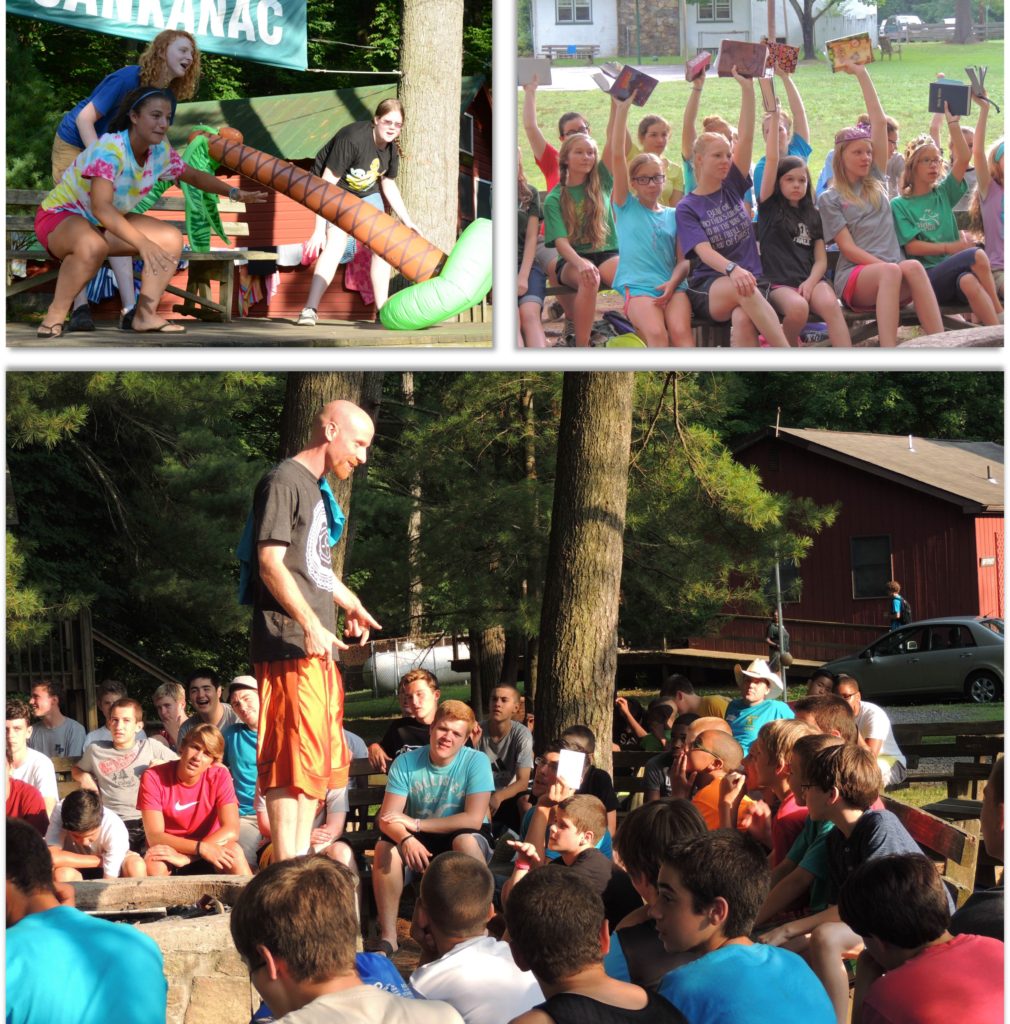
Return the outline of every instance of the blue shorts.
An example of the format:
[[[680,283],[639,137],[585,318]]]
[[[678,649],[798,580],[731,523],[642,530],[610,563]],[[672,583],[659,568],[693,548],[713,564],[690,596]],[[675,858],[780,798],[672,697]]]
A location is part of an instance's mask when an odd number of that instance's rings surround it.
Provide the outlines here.
[[[547,279],[544,272],[535,260],[531,266],[528,278],[528,288],[526,293],[518,298],[518,305],[529,303],[536,303],[542,308],[546,298]]]
[[[342,265],[351,262],[357,254],[359,242],[348,232],[345,250],[339,262]],[[369,195],[361,197],[362,201],[371,205],[377,209],[384,212],[385,208],[382,193],[377,191]]]
[[[943,305],[955,304],[970,305],[960,287],[960,279],[970,273],[976,257],[977,247],[973,247],[949,256],[940,263],[928,268],[926,272],[934,291],[938,304]]]

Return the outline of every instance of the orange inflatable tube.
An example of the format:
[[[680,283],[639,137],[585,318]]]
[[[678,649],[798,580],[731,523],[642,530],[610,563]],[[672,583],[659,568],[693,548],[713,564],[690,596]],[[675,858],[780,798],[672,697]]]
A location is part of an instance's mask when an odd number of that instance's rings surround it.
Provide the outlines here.
[[[446,259],[446,254],[411,229],[347,191],[289,163],[242,144],[242,135],[238,130],[224,126],[216,136],[205,132],[193,132],[190,140],[198,134],[206,135],[211,156],[225,167],[286,195],[349,234],[413,282],[422,282],[438,275]]]

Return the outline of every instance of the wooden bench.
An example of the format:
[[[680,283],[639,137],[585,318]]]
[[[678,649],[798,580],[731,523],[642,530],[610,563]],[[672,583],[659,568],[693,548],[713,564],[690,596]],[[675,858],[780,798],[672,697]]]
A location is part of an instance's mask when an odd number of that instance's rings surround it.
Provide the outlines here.
[[[81,758],[80,757],[64,758],[58,757],[52,759],[57,778],[57,784],[59,800],[62,801],[66,796],[80,788],[79,784],[73,779],[71,769]]]
[[[731,325],[729,321],[719,324],[692,318],[691,326],[698,347],[729,347],[731,343]],[[843,307],[843,316],[849,328],[852,345],[858,345],[878,334],[875,311],[857,312]],[[967,317],[972,313],[968,306],[948,305],[939,307],[945,331],[971,330],[977,326],[966,319],[958,319],[958,317]],[[919,326],[919,321],[913,304],[901,308],[899,316],[899,326]],[[555,286],[546,288],[546,296],[576,295],[578,290],[565,286]],[[834,272],[840,255],[839,250],[827,250],[827,270]],[[955,214],[960,230],[969,227],[968,211],[960,211]],[[541,189],[541,204],[548,193]],[[600,294],[613,289],[601,288]],[[822,346],[827,347],[830,343],[824,342]]]
[[[901,61],[902,45],[896,41],[892,43],[890,37],[886,35],[881,35],[878,39],[879,46],[881,51],[881,56],[888,56],[889,60],[893,60],[893,57],[896,53]]]
[[[372,865],[365,855],[373,851],[380,836],[376,814],[384,799],[386,775],[375,772],[367,758],[352,760],[349,771],[350,780],[366,779],[366,786],[348,789],[349,811],[345,828],[340,840],[348,845],[354,853],[358,868],[362,895],[362,931],[365,938],[377,936],[377,913],[372,886]]]
[[[544,44],[541,48],[542,52],[551,62],[560,59],[585,57],[588,64],[592,65],[596,56],[600,54],[600,46],[596,44],[580,44],[573,47],[568,44]]]
[[[181,258],[189,261],[189,291],[169,285],[166,291],[183,299],[184,303],[173,305],[173,311],[208,321],[231,322],[234,291],[234,265],[237,260],[276,260],[276,253],[228,249],[214,249],[206,253],[184,251]],[[9,261],[18,259],[40,262],[53,262],[49,254],[39,247],[34,235],[34,214],[8,214],[5,219],[9,245],[11,232],[29,232],[32,237],[32,247],[25,249],[7,247],[4,258]],[[21,279],[13,279],[6,289],[7,299],[57,278],[59,266],[41,273]],[[6,190],[7,207],[37,207],[49,193],[29,190]],[[162,196],[150,209],[156,211],[185,212],[185,198]],[[219,211],[225,213],[245,213],[245,203],[220,198]],[[225,224],[226,233],[236,237],[248,237],[249,224],[241,222]],[[212,300],[210,284],[213,280],[220,283],[219,301]],[[167,221],[186,235],[185,221]],[[142,276],[134,271],[134,277],[139,280]]]
[[[1004,724],[1003,719],[985,722],[936,722],[901,724],[893,726],[895,738],[905,756],[909,773],[903,781],[889,790],[907,788],[911,782],[947,783],[948,798],[958,798],[977,795],[979,782],[985,783],[991,769],[991,763],[983,763],[1003,753],[1004,743]],[[956,762],[951,772],[916,772],[921,757],[973,757],[973,762]],[[923,743],[925,737],[952,738],[953,742],[941,743]]]
[[[980,846],[978,821],[964,820],[955,823],[946,821],[924,809],[915,808],[887,796],[882,796],[885,808],[897,816],[911,836],[938,866],[942,878],[951,890],[957,906],[961,906],[973,892]]]

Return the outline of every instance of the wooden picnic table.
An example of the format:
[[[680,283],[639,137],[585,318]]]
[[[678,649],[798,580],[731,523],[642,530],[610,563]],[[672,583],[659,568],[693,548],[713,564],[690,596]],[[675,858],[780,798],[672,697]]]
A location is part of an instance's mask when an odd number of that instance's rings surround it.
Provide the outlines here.
[[[600,46],[596,44],[581,44],[573,46],[569,44],[544,44],[541,48],[543,54],[552,62],[558,59],[585,57],[589,65],[594,64],[594,58],[600,54]]]

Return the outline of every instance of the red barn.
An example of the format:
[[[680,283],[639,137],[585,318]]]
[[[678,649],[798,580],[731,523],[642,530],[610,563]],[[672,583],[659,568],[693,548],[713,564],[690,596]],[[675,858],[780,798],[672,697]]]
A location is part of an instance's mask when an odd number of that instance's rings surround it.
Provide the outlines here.
[[[795,658],[823,662],[862,648],[889,627],[889,604],[883,587],[890,580],[899,581],[916,619],[954,615],[1003,615],[1003,446],[995,443],[938,440],[873,434],[769,427],[741,443],[734,451],[739,462],[758,470],[765,488],[811,499],[821,505],[840,503],[840,514],[832,526],[814,538],[810,553],[798,568],[783,566],[783,588],[798,575],[801,585],[800,600],[783,605],[783,616],[791,638],[790,649]],[[718,636],[691,640],[691,647],[763,655],[766,617],[741,615],[724,624]]]

